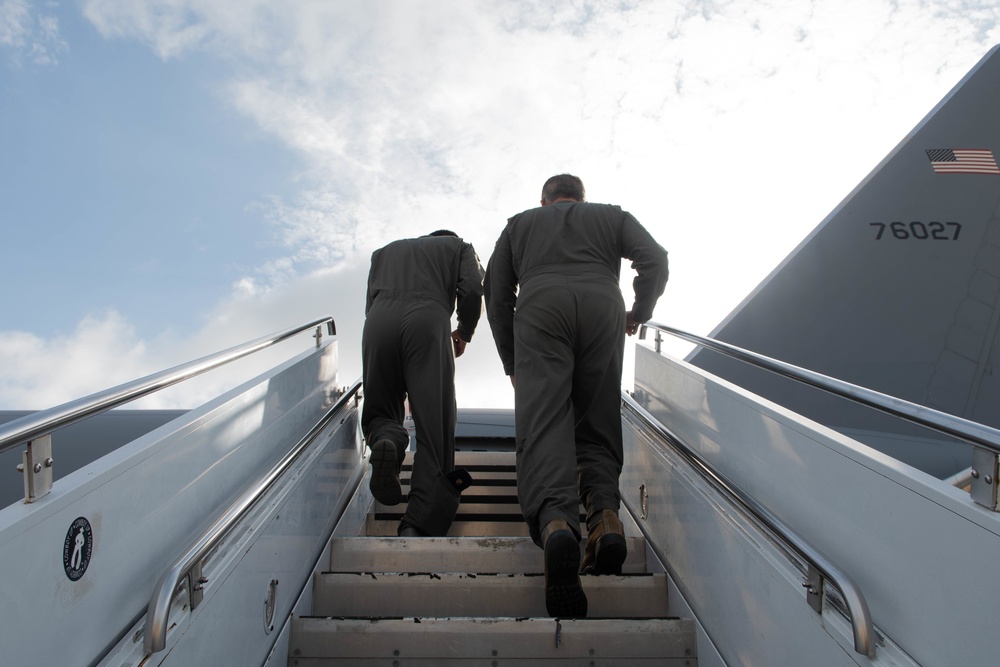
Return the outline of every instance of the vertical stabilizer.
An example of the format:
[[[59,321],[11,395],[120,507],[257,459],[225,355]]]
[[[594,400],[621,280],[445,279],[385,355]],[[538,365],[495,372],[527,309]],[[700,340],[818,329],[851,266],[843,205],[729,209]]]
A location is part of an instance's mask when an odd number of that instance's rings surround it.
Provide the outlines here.
[[[834,377],[985,424],[1000,428],[1000,367],[994,376],[994,360],[1000,353],[1000,209],[1000,47],[995,47],[811,234],[714,330],[711,337]],[[688,359],[699,366],[941,477],[968,466],[968,448],[941,445],[943,437],[894,425],[879,416],[708,351],[696,350]]]

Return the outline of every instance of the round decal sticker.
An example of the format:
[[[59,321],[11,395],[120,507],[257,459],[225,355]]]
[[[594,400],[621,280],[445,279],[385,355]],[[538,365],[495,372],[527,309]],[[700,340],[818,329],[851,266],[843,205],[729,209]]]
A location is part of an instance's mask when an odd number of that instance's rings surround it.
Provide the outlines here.
[[[93,538],[92,527],[86,518],[80,516],[71,525],[67,533],[64,544],[63,561],[65,573],[70,580],[77,581],[85,574],[90,562],[93,545]]]

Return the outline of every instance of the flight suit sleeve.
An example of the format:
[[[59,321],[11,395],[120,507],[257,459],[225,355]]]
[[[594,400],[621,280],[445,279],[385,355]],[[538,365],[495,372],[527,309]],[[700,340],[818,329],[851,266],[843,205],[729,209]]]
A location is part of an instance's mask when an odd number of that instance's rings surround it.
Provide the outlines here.
[[[484,271],[477,255],[472,245],[464,242],[461,250],[457,288],[456,310],[458,321],[458,330],[460,338],[466,342],[470,342],[483,310],[483,287]]]
[[[488,263],[484,285],[487,316],[502,364],[506,375],[512,375],[514,371],[514,317],[518,280],[514,271],[510,239],[505,229],[498,239],[493,254]]]
[[[644,323],[652,317],[653,310],[658,299],[663,292],[668,278],[668,268],[667,253],[631,214],[624,212],[622,227],[622,257],[631,260],[631,268],[638,272],[633,282],[635,299],[631,309],[633,321],[637,323]]]
[[[372,288],[373,282],[373,278],[376,272],[376,266],[378,254],[378,251],[374,251],[372,255],[370,269],[368,277],[366,295],[365,315],[367,316],[372,306],[375,296]]]

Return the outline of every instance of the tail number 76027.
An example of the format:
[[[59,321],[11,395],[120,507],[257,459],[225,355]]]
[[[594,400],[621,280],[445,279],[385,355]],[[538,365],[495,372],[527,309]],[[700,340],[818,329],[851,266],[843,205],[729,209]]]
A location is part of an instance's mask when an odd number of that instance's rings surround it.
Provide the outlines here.
[[[896,221],[890,223],[876,222],[868,224],[876,229],[875,241],[891,238],[899,240],[906,240],[910,239],[921,240],[954,241],[958,240],[961,229],[961,224],[956,222],[930,222],[926,223],[917,221],[907,223]]]

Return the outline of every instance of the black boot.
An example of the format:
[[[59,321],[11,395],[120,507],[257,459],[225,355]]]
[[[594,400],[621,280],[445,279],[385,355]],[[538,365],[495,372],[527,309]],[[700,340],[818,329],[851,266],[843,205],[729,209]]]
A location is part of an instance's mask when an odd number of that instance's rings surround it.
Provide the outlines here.
[[[372,473],[369,486],[371,493],[376,500],[384,505],[395,505],[401,502],[402,496],[399,475],[399,460],[397,448],[391,440],[385,439],[376,442],[371,446],[372,452],[370,458]]]
[[[583,590],[579,574],[580,560],[579,540],[565,520],[553,520],[546,525],[541,534],[544,551],[546,608],[549,615],[555,617],[587,617],[587,599]]]
[[[426,534],[414,526],[401,522],[398,529],[398,536],[403,537],[425,537]]]

